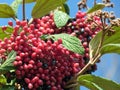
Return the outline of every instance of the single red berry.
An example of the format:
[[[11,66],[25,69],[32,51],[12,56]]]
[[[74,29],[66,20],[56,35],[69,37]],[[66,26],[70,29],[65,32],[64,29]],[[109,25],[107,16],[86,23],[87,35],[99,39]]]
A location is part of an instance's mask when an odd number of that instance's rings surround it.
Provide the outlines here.
[[[40,79],[39,78],[38,83],[39,85],[43,85],[43,81]]]
[[[21,24],[22,28],[23,27],[27,25],[27,21],[22,21]]]
[[[33,84],[31,83],[29,83],[28,86],[29,89],[33,89]]]
[[[13,63],[14,66],[17,66],[18,64],[17,60],[16,62],[15,60]]]
[[[13,26],[13,22],[10,20],[9,22],[8,20],[8,25],[11,26]]]
[[[5,31],[7,28],[7,26],[2,26],[2,30]]]
[[[57,88],[58,87],[54,86],[50,89],[53,90],[57,90]]]
[[[27,84],[30,83],[30,79],[28,78],[26,78],[24,79]]]
[[[16,25],[20,25],[22,23],[18,20],[16,20]]]

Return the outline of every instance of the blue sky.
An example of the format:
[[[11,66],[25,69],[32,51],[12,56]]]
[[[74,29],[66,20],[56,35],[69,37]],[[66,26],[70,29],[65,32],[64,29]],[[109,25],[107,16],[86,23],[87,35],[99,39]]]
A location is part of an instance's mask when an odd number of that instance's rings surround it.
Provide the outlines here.
[[[120,77],[119,79],[120,73],[117,71],[119,71],[120,65],[120,59],[119,61],[120,56],[116,54],[108,54],[101,57],[101,62],[97,64],[98,68],[98,70],[93,73],[93,74],[104,77],[108,78],[120,83]],[[73,17],[74,17],[76,13],[78,10],[77,6],[77,2],[81,1],[79,0],[68,0],[68,4],[70,7],[70,16]],[[116,6],[112,9],[113,8],[107,9],[104,10],[114,11],[116,16],[119,17],[120,17],[120,7],[119,9],[120,4],[120,0],[111,0],[115,5],[113,6]],[[27,18],[28,18],[32,17],[30,15],[33,4],[28,4],[26,7],[26,14]],[[7,21],[10,19],[0,19],[0,26],[3,25],[7,25]],[[0,3],[6,3],[10,4],[13,0],[0,0]],[[22,15],[20,10],[21,8],[21,6],[18,11],[18,17],[20,20]],[[88,0],[88,3],[90,7],[91,7],[93,3],[91,3],[95,0]],[[88,89],[82,88],[82,90],[86,90]],[[97,0],[98,2],[103,0]]]

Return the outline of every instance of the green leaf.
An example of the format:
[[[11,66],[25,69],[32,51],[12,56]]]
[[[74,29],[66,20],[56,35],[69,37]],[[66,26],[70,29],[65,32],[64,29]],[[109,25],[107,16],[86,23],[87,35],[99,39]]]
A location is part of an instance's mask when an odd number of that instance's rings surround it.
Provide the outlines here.
[[[70,14],[70,10],[68,4],[64,3],[59,10],[64,12],[68,14],[69,15]]]
[[[96,5],[88,10],[87,13],[88,14],[95,12],[95,11],[103,9],[105,6],[105,4],[96,4]]]
[[[1,84],[4,85],[8,82],[7,81],[4,75],[0,75],[0,84],[1,85]],[[0,87],[1,87],[1,86],[0,86]]]
[[[15,85],[16,82],[16,78],[12,79],[10,83],[7,83],[7,85]]]
[[[13,9],[7,4],[0,4],[0,18],[14,18],[15,17],[15,13]]]
[[[0,72],[14,70],[15,69],[13,65],[13,61],[15,60],[16,56],[16,52],[15,51],[11,51],[8,55],[7,59],[5,61],[0,67]]]
[[[113,27],[113,28],[115,31],[115,33],[110,36],[107,36],[106,34],[105,39],[103,45],[110,44],[111,42],[111,44],[115,43],[113,44],[120,43],[120,26],[118,27]]]
[[[90,57],[91,59],[94,55],[96,50],[97,49],[100,42],[100,40],[102,36],[101,30],[94,38],[93,37],[89,44],[90,53]]]
[[[91,90],[102,90],[102,89],[92,82],[91,82],[87,80],[81,80],[79,83],[79,84],[88,88]]]
[[[11,5],[11,6],[14,11],[16,15],[18,11],[18,9],[23,0],[14,0],[12,4]]]
[[[32,17],[35,18],[39,18],[47,14],[51,11],[62,5],[67,1],[65,0],[37,0],[35,5],[32,11]]]
[[[78,83],[81,85],[85,86],[91,90],[120,90],[120,85],[110,80],[96,76],[88,74],[84,75],[82,75],[77,78]]]
[[[65,13],[61,11],[56,10],[54,13],[54,21],[56,25],[58,28],[66,25],[66,24],[70,18],[70,16]]]
[[[13,31],[13,27],[7,26],[6,25],[7,29],[4,31],[3,32],[2,27],[0,27],[0,39],[4,39],[6,36],[8,39]]]
[[[120,54],[120,26],[117,26],[113,27],[113,30],[115,30],[115,33],[110,36],[108,36],[106,35],[104,40],[103,45],[100,52],[102,55],[108,53],[116,53]]]
[[[113,27],[113,28],[115,31],[115,33],[110,36],[107,35],[107,33],[104,37],[103,43],[100,51],[101,55],[108,53],[116,53],[120,54],[120,46],[119,48],[120,40],[120,27]],[[89,46],[90,50],[90,57],[92,58],[94,55],[96,51],[96,49],[97,49],[100,42],[100,40],[102,36],[102,31],[100,31],[90,42]]]
[[[0,90],[15,90],[15,87],[10,85],[5,85],[1,87]]]
[[[4,67],[0,67],[0,75],[2,71],[3,75],[5,73],[8,71],[13,70],[15,70],[15,67],[11,66],[8,66]]]
[[[40,38],[43,40],[47,40],[49,37],[49,35],[42,35]]]
[[[68,5],[69,4],[64,3],[66,4],[63,4],[64,8],[65,8],[65,12],[69,15],[70,13],[70,9]]]
[[[102,55],[108,53],[116,53],[120,54],[120,44],[108,44],[106,45],[105,45],[102,47],[100,52]]]
[[[71,51],[76,52],[74,53],[84,54],[84,49],[82,45],[80,40],[76,37],[75,36],[71,36],[68,34],[62,33],[64,34],[57,34],[49,36],[54,40],[57,40],[61,38],[62,39],[62,43],[64,47]]]

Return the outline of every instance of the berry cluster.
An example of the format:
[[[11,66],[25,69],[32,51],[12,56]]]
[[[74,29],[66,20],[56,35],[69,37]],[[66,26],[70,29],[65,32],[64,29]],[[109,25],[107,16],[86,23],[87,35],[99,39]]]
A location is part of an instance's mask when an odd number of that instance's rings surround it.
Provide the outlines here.
[[[53,14],[48,15],[50,16],[45,16],[39,19],[34,19],[34,21],[29,25],[28,26],[27,21],[16,21],[16,25],[14,26],[14,30],[10,38],[9,39],[5,38],[4,41],[0,41],[0,57],[4,59],[6,58],[5,54],[4,53],[14,50],[17,52],[16,60],[13,63],[16,68],[15,74],[17,79],[16,82],[20,84],[22,89],[23,88],[26,90],[64,90],[64,87],[67,81],[82,69],[85,65],[89,59],[89,47],[88,47],[90,39],[101,29],[99,28],[94,28],[91,26],[95,23],[91,22],[87,22],[86,14],[82,12],[78,12],[75,19],[71,19],[67,24],[67,25],[59,29],[56,26],[53,19]],[[60,39],[56,41],[53,41],[50,39],[44,41],[39,37],[46,34],[58,34],[60,33],[67,33],[78,37],[81,41],[85,49],[85,53],[84,55],[80,55],[76,53],[72,52],[68,50],[62,46],[62,39]],[[100,25],[100,21],[98,17],[94,17],[94,20]],[[13,26],[13,24],[11,21],[7,23],[11,26]]]

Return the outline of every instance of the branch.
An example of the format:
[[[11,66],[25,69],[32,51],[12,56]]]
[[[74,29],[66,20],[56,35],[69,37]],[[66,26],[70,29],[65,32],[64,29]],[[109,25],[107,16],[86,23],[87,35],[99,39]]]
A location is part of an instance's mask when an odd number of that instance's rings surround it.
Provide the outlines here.
[[[94,0],[94,7],[96,5],[96,1],[98,0]]]
[[[23,0],[22,8],[23,10],[23,20],[27,19],[25,17],[25,0]]]
[[[81,11],[82,7],[84,9],[85,7],[88,11],[87,3],[86,5],[87,1],[88,0],[80,0],[82,1],[78,2],[78,6]]]

